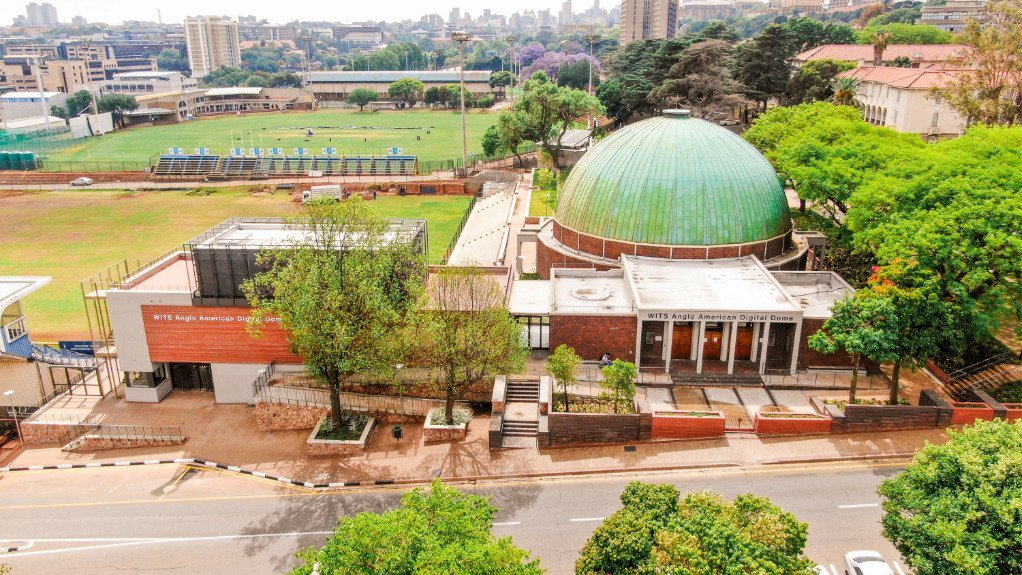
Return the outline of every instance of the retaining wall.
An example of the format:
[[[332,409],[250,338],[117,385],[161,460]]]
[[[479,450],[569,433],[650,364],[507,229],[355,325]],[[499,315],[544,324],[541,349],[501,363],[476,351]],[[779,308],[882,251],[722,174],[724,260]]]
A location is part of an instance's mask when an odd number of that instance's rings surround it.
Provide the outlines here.
[[[185,442],[185,438],[183,436],[176,438],[165,438],[161,439],[140,437],[136,438],[125,437],[115,438],[94,437],[86,435],[78,440],[78,445],[68,450],[74,452],[83,452],[116,449],[121,449],[168,446],[175,445],[179,445]]]
[[[546,446],[555,447],[588,444],[608,444],[641,441],[649,441],[652,437],[652,412],[632,414],[592,414],[553,412],[547,415]]]
[[[651,431],[653,439],[668,438],[701,438],[724,437],[726,420],[722,412],[716,411],[656,411],[651,414]],[[704,415],[685,415],[689,413],[696,413]]]
[[[22,422],[21,427],[23,444],[59,443],[63,445],[78,437],[97,426],[93,425],[46,423]]]
[[[833,420],[830,416],[814,414],[794,414],[790,413],[778,414],[761,412],[756,414],[754,425],[755,432],[760,435],[792,435],[823,434],[831,432]]]
[[[307,429],[313,429],[324,416],[329,413],[329,408],[273,403],[258,403],[254,410],[258,431],[298,430]]]

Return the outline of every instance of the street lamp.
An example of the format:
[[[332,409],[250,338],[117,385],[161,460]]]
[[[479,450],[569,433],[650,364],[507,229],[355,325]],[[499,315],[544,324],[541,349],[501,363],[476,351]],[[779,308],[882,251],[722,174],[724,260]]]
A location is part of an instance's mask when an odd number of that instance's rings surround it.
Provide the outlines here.
[[[470,41],[471,37],[469,33],[465,31],[456,31],[451,34],[452,41],[456,42],[460,45],[461,63],[459,70],[460,100],[462,127],[463,169],[467,176],[467,139],[466,116],[465,100],[464,71],[466,63],[466,45]]]
[[[22,436],[20,428],[20,423],[18,420],[16,413],[14,413],[13,399],[14,391],[12,390],[8,390],[3,393],[4,397],[7,399],[9,407],[9,413],[13,417],[15,422],[16,432],[19,444],[23,444]]]
[[[515,74],[515,66],[514,55],[515,39],[515,35],[509,35],[505,38],[509,43],[509,49],[510,53],[509,60],[509,70],[512,75],[512,79],[510,89],[510,101],[512,110],[514,106],[514,92],[516,75]]]
[[[589,43],[590,53],[589,67],[588,89],[588,93],[591,97],[593,93],[593,65],[594,55],[593,55],[595,43],[599,40],[599,36],[595,34],[585,34],[584,39]],[[593,124],[591,115],[587,120],[588,127],[591,129]]]

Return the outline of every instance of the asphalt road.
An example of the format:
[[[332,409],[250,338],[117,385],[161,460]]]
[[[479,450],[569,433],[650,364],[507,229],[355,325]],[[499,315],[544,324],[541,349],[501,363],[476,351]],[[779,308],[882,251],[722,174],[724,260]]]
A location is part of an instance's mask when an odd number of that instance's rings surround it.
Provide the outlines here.
[[[171,465],[142,467],[23,472],[0,476],[0,542],[0,547],[28,546],[22,551],[0,555],[0,562],[12,567],[14,575],[136,573],[140,572],[241,574],[286,573],[295,563],[293,552],[302,547],[321,544],[339,516],[387,509],[396,505],[402,490],[387,489],[325,493],[304,491],[253,478],[216,471]],[[686,491],[711,489],[729,496],[750,492],[768,497],[810,524],[808,556],[840,573],[843,553],[855,549],[876,549],[890,559],[900,559],[893,547],[881,537],[879,499],[875,492],[878,482],[900,470],[901,464],[843,464],[796,467],[763,467],[746,470],[716,470],[504,483],[461,487],[490,497],[501,510],[494,529],[539,557],[551,575],[570,574],[579,551],[601,520],[619,507],[618,495],[628,481],[669,482]]]

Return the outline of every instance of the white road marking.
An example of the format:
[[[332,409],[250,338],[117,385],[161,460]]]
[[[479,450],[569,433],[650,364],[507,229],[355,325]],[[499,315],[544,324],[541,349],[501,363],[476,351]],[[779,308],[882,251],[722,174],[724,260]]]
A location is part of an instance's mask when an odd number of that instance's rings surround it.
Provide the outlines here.
[[[590,517],[588,518],[574,518],[568,520],[571,522],[586,522],[603,521],[606,517]]]
[[[521,521],[514,521],[510,522],[503,522],[495,523],[492,525],[497,526],[511,526],[520,525]]]
[[[103,549],[150,544],[211,541],[262,538],[313,535],[329,535],[335,533],[331,531],[310,531],[308,532],[297,532],[229,535],[200,537],[171,537],[138,539],[140,538],[106,538],[52,539],[33,539],[32,542],[93,542],[110,541],[111,543],[100,545],[85,546],[27,552],[20,552],[8,555],[5,560],[9,560],[19,557],[24,557]]]
[[[899,575],[905,575],[905,573],[897,560],[893,562],[895,569]]]
[[[865,504],[857,504],[839,505],[838,508],[841,509],[870,508],[875,507],[879,507],[880,503],[867,503]]]
[[[828,565],[832,573],[832,575],[839,575],[839,573],[836,567],[832,563]]]

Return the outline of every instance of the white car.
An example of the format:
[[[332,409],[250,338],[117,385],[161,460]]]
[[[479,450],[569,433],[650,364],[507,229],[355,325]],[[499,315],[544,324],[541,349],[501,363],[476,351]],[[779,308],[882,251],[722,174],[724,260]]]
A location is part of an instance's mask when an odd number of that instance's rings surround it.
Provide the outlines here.
[[[876,551],[861,550],[849,552],[845,555],[846,571],[846,575],[895,575],[891,567],[883,557]]]
[[[79,177],[70,182],[70,186],[88,186],[93,184],[94,180],[90,178],[86,177]]]

